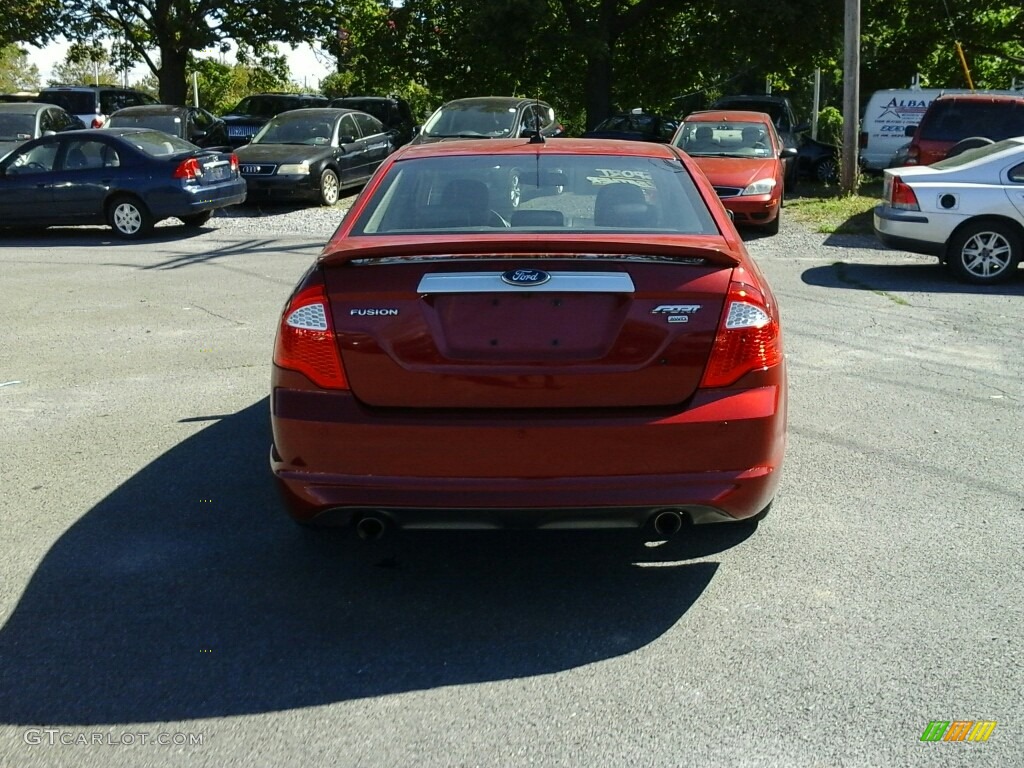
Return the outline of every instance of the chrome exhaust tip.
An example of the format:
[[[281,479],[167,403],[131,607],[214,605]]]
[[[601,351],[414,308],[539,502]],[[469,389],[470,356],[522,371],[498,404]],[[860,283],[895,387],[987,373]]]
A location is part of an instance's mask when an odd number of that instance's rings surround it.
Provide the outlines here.
[[[679,513],[673,510],[665,510],[656,514],[653,521],[653,527],[655,532],[660,536],[669,537],[674,535],[680,531],[683,522],[682,517]]]

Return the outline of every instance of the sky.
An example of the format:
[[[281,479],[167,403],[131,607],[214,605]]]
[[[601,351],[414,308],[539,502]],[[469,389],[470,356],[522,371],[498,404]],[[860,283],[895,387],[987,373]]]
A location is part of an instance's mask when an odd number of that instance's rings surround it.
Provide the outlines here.
[[[293,80],[305,89],[317,90],[320,80],[333,71],[332,66],[319,62],[313,49],[307,45],[300,45],[294,51],[286,44],[277,44],[278,50],[287,57]],[[29,63],[36,65],[39,69],[41,84],[45,86],[52,74],[53,68],[62,62],[68,50],[70,43],[62,38],[42,49],[27,45],[21,46],[27,50]],[[129,77],[130,82],[150,74],[148,67],[139,64]],[[225,55],[227,63],[233,61],[233,53],[229,53]],[[220,54],[211,53],[210,58],[221,58]]]

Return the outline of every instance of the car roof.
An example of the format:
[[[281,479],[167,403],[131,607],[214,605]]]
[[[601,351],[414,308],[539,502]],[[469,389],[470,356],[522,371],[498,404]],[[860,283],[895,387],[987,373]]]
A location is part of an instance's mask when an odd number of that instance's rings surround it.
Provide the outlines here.
[[[360,111],[352,109],[339,107],[303,107],[279,113],[275,118],[283,115],[317,117],[323,118],[328,117],[334,117]]]
[[[772,123],[770,115],[764,112],[749,110],[706,110],[692,113],[685,118],[685,122],[709,122],[725,120],[726,121],[748,121],[755,122]]]
[[[720,97],[713,103],[725,103],[733,101],[756,101],[765,102],[784,103],[789,101],[789,97],[767,94],[743,94],[739,95],[733,95]]]
[[[609,155],[649,157],[656,159],[679,159],[679,156],[669,144],[648,142],[625,142],[615,139],[558,138],[539,144],[523,138],[501,138],[484,141],[473,139],[448,141],[417,145],[406,145],[397,151],[403,159],[452,155],[481,156],[504,154],[532,154],[544,152],[551,154]]]
[[[1002,94],[992,93],[975,92],[971,93],[942,94],[934,100],[943,102],[954,101],[963,101],[1024,103],[1024,93],[1018,94]]]
[[[57,105],[41,102],[5,102],[0,104],[0,112],[31,114],[36,113],[45,109],[55,108],[62,109]]]
[[[445,107],[455,104],[472,106],[477,105],[484,106],[509,107],[513,106],[518,107],[525,104],[538,103],[548,106],[547,102],[538,99],[517,97],[493,96],[485,97],[470,97],[451,100],[444,104]]]
[[[172,113],[179,114],[187,111],[193,107],[179,105],[161,104],[151,104],[147,105],[138,105],[125,107],[118,110],[114,114],[122,113],[139,114],[153,114]]]

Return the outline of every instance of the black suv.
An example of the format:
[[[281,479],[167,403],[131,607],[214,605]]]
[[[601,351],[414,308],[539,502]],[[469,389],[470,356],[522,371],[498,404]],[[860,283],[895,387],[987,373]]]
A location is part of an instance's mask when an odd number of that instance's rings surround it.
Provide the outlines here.
[[[310,107],[326,107],[329,101],[325,96],[313,94],[291,93],[260,93],[245,97],[228,113],[222,117],[227,126],[229,144],[234,147],[248,144],[258,131],[273,117],[283,112],[295,109]]]
[[[102,86],[55,86],[42,89],[34,101],[42,103],[55,104],[82,121],[86,128],[102,128],[111,114],[122,108],[158,103],[155,98],[143,92],[128,88]]]
[[[393,143],[396,148],[410,142],[413,136],[413,131],[415,122],[408,101],[398,97],[362,96],[349,96],[333,99],[328,106],[357,110],[367,113],[378,119],[392,133]]]
[[[758,95],[737,95],[720,98],[708,108],[712,110],[740,110],[762,112],[770,116],[783,143],[784,147],[799,150],[802,142],[799,134],[810,130],[810,124],[798,124],[791,101],[786,97],[762,94]],[[798,173],[798,163],[795,158],[788,158],[783,161],[785,165],[784,182],[788,193],[796,189]]]
[[[563,129],[556,119],[553,108],[545,102],[534,99],[511,97],[476,97],[449,101],[434,112],[413,139],[411,144],[421,144],[447,140],[468,139],[514,138],[528,135],[536,130],[539,125],[542,136],[551,137],[562,135]]]

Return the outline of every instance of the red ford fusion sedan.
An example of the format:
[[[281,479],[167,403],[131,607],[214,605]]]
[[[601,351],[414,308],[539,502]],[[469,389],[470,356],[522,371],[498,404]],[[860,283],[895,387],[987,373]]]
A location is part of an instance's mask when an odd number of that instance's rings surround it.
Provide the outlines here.
[[[726,208],[733,213],[736,224],[760,227],[770,234],[776,234],[779,230],[782,203],[784,192],[784,158],[795,158],[797,150],[783,146],[770,117],[766,113],[730,110],[691,113],[677,130],[672,142],[694,158],[703,172],[707,175]]]
[[[758,520],[768,511],[779,481],[786,436],[786,377],[778,304],[706,177],[683,151],[663,143],[535,138],[407,146],[385,160],[285,304],[273,352],[271,466],[292,517],[301,523],[350,525],[368,539],[393,528],[559,528],[644,527],[663,539],[687,523]]]

